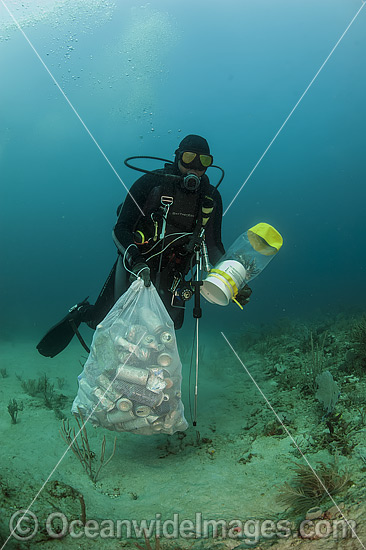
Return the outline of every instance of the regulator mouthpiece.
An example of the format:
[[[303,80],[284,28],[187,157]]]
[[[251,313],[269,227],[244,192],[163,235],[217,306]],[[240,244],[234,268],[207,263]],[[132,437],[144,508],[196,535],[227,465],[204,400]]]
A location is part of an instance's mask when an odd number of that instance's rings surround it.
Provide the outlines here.
[[[193,174],[187,174],[183,179],[183,188],[189,191],[195,191],[199,188],[200,184],[200,179],[197,175]]]

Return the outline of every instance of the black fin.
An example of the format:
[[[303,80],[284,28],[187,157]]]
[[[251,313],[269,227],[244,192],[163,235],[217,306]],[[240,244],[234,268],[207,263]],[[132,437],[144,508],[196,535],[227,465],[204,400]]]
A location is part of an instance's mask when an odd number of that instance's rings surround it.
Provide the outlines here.
[[[36,348],[41,355],[52,358],[56,356],[66,348],[74,336],[75,332],[73,325],[78,328],[82,321],[81,306],[88,305],[87,298],[73,307],[63,319],[49,330],[37,345]]]

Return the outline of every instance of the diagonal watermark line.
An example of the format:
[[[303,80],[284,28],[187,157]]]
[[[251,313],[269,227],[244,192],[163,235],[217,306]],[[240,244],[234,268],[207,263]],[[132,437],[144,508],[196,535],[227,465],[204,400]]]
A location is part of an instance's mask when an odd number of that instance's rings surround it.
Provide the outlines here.
[[[363,0],[361,6],[335,45],[309,84],[291,111],[265,150],[247,177],[233,198],[228,206],[223,213],[224,217],[233,204],[242,190],[264,158],[275,141],[293,114],[311,87],[327,63],[342,40],[347,33],[353,23],[356,19],[363,8],[366,2]]]
[[[43,491],[47,483],[58,468],[61,463],[80,434],[82,430],[85,425],[89,420],[96,410],[101,403],[101,401],[104,397],[109,391],[117,377],[117,373],[114,378],[110,383],[110,384],[91,411],[86,420],[82,418],[81,421],[82,426],[73,438],[71,442],[56,464],[53,468],[32,500],[25,510],[22,510],[23,514],[18,520],[15,526],[11,531],[8,537],[5,541],[0,550],[3,550],[9,541],[13,536],[17,528],[21,523],[28,513],[35,502]],[[136,301],[131,312],[131,317],[138,304],[140,296],[141,298],[141,293],[138,293]],[[123,366],[128,362],[133,352],[131,352],[124,361]],[[141,337],[137,344],[139,344],[146,334],[146,331]]]
[[[142,215],[145,216],[143,211],[128,189],[120,176],[90,130],[89,129],[70,100],[57,81],[37,50],[24,31],[12,13],[7,6],[4,0],[0,0],[14,22],[16,26],[23,36],[45,69],[60,92],[78,119],[104,158],[137,207]]]
[[[354,537],[358,539],[363,549],[366,550],[366,546],[365,546],[357,535],[354,529],[351,524],[344,515],[344,514],[337,504],[328,490],[321,479],[311,465],[309,461],[300,448],[286,426],[285,425],[258,384],[241,359],[236,351],[223,332],[220,333],[240,363],[263,398],[275,416],[278,422],[280,423],[287,434],[289,436],[306,463],[309,467],[316,478],[332,502],[346,522]]]

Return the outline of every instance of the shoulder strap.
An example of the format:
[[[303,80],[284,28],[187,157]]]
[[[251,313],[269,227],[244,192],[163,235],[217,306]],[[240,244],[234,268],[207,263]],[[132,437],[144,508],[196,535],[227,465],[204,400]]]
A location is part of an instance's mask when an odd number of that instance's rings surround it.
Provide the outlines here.
[[[202,237],[205,229],[205,227],[211,216],[214,206],[214,202],[213,198],[209,194],[209,185],[205,184],[202,189],[200,195],[200,201],[201,207],[199,211],[196,226],[190,239],[185,249],[191,254],[200,237]]]

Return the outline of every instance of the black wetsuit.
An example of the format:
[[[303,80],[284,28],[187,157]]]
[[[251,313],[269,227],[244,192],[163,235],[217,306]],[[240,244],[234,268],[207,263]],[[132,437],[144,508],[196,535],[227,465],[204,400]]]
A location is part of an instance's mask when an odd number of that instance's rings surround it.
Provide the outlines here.
[[[168,175],[181,175],[176,164],[166,164],[164,169],[145,174],[134,183],[119,212],[113,235],[119,254],[118,258],[95,304],[90,310],[86,320],[90,326],[95,327],[129,286],[129,275],[123,267],[123,255],[128,269],[139,263],[146,263],[150,268],[151,278],[177,328],[182,327],[184,312],[184,301],[179,308],[171,305],[172,294],[169,290],[176,274],[181,274],[183,278],[189,273],[194,255],[192,251],[192,234],[202,227],[202,202],[210,198],[212,207],[212,211],[205,226],[205,237],[210,263],[214,266],[225,252],[221,239],[222,201],[219,192],[209,182],[207,175],[202,176],[199,190],[192,192],[182,188],[180,179]],[[163,221],[161,203],[162,197],[171,197],[173,201],[166,216],[165,239],[160,239]],[[141,245],[135,245],[136,231],[139,236],[143,235],[146,243]],[[164,252],[159,254],[164,247]]]

